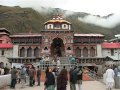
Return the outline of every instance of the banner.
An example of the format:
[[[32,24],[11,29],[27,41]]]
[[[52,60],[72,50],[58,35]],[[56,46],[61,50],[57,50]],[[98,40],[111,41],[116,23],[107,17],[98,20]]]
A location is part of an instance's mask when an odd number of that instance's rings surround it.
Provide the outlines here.
[[[19,63],[12,63],[12,69],[13,67],[20,68],[22,67],[20,66],[25,66],[23,64]]]

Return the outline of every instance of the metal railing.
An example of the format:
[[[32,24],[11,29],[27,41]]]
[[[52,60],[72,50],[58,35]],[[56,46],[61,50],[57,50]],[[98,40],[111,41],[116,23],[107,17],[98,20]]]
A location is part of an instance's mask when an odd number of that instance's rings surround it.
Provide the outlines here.
[[[69,68],[73,65],[76,65],[74,64],[66,63],[68,64],[64,63],[60,63],[60,65],[57,65],[57,63],[53,63],[49,61],[44,61],[40,63],[40,67],[42,70],[46,70],[47,67],[52,68],[56,67],[55,66],[60,68],[61,69],[65,66],[66,69],[69,70],[71,69]]]

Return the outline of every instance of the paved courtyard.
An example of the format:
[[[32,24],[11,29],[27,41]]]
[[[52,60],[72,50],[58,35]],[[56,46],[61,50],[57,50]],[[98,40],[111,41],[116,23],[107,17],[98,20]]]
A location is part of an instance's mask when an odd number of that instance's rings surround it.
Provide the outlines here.
[[[106,90],[105,85],[103,83],[96,81],[83,81],[83,83],[82,90]],[[42,83],[41,86],[36,86],[30,87],[26,86],[25,88],[21,88],[21,87],[18,83],[15,90],[44,90],[44,86],[42,81]],[[6,89],[1,89],[4,90],[13,90],[15,89],[4,88]],[[67,90],[70,90],[69,85],[69,84],[68,82]],[[120,89],[112,89],[115,90],[120,90]],[[79,88],[75,89],[78,90],[78,89]]]

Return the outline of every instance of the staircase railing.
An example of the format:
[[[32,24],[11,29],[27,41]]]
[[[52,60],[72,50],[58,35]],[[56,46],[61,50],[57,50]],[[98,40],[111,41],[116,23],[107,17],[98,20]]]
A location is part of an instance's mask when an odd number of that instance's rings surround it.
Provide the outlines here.
[[[87,70],[89,71],[88,74],[91,78],[93,80],[97,80],[98,81],[103,78],[103,77],[94,71],[89,69]]]

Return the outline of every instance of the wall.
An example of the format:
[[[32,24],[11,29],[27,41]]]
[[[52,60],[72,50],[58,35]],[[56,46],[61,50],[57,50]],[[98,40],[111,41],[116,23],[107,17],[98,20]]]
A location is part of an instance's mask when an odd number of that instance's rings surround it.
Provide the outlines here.
[[[103,57],[107,57],[107,56],[111,57],[115,60],[120,60],[120,53],[119,49],[114,49],[114,55],[111,55],[111,49],[107,49],[103,48],[102,53]]]
[[[6,63],[7,63],[10,68],[11,65],[8,60],[9,57],[12,57],[12,53],[13,55],[12,50],[13,49],[0,49],[0,62],[3,62],[5,67]],[[4,55],[1,55],[2,51],[3,50],[4,50]]]
[[[19,45],[14,45],[13,48],[13,57],[18,57],[18,49]]]
[[[102,57],[102,49],[101,44],[97,44],[97,57]]]

